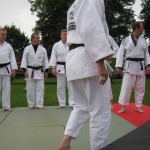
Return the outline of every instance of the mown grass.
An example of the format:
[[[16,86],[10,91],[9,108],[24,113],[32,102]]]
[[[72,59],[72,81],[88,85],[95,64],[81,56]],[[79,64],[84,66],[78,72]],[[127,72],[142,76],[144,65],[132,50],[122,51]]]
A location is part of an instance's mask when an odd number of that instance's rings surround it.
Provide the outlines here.
[[[27,107],[26,94],[25,90],[24,92],[25,84],[25,80],[22,78],[16,78],[12,80],[11,85],[11,106],[14,107]],[[57,97],[56,92],[56,78],[54,77],[50,77],[49,79],[45,81],[45,90],[44,105],[47,106],[54,106],[58,105]],[[113,98],[114,96],[113,103],[117,103],[118,102],[118,98],[120,93],[121,84],[122,80],[120,79],[113,79],[112,89],[113,93]],[[147,79],[146,82],[146,90],[144,98],[143,104],[148,105],[150,105],[150,79]],[[131,98],[131,102],[134,102],[134,93],[132,92]],[[0,109],[1,107],[1,100],[0,102]]]

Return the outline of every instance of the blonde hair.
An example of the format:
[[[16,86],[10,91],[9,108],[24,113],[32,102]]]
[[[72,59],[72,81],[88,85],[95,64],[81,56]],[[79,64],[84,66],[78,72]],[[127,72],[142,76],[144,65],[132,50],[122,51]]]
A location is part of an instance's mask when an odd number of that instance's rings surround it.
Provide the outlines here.
[[[40,35],[39,32],[36,32],[32,33],[31,38],[31,42],[32,40],[33,39],[35,35]]]
[[[64,30],[61,30],[60,34],[61,36],[63,32],[67,32],[67,29],[63,29]]]

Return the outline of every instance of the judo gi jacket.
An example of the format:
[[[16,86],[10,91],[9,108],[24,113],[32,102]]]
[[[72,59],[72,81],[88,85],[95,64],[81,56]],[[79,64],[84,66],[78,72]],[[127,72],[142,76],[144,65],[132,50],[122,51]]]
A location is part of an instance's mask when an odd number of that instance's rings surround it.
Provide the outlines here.
[[[64,74],[66,73],[65,65],[66,61],[66,56],[69,50],[69,47],[68,46],[63,44],[61,40],[59,42],[55,43],[53,47],[51,56],[49,64],[50,67],[56,67],[57,73]]]
[[[142,37],[139,37],[137,44],[138,45],[135,45],[132,39],[131,35],[127,36],[122,42],[118,52],[116,63],[116,67],[120,67],[123,68],[123,71],[134,75],[138,75],[143,76],[145,73],[145,65],[146,67],[149,63],[150,65],[150,59],[148,51],[148,48],[146,40]]]
[[[83,78],[95,76],[99,76],[99,74],[97,70],[97,65],[96,63],[97,61],[113,54],[113,53],[110,46],[108,42],[108,37],[109,33],[107,25],[105,18],[104,8],[104,4],[103,0],[93,0],[95,1],[87,0],[76,0],[72,5],[68,11],[67,16],[67,28],[68,32],[67,37],[67,43],[70,47],[73,44],[85,44],[82,47],[71,50],[67,55],[66,62],[67,62],[66,66],[67,72],[67,78],[69,81]]]
[[[7,44],[6,40],[0,48],[0,74],[3,75],[10,75],[12,69],[13,70],[18,68],[17,65],[14,52],[12,47],[8,42]]]
[[[21,64],[21,68],[25,68],[28,73],[28,75],[29,75],[27,79],[31,79],[32,78],[32,74],[34,74],[33,80],[34,79],[44,79],[44,71],[49,68],[48,63],[47,53],[45,48],[40,45],[38,47],[36,53],[35,52],[35,51],[32,45],[28,45],[30,46],[27,46],[24,50],[23,56]],[[37,69],[32,69],[32,67],[34,67]]]

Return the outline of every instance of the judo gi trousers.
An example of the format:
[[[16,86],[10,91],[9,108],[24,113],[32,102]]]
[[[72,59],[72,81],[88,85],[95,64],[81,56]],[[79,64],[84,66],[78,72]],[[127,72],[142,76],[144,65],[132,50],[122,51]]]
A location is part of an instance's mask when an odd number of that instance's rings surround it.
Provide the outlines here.
[[[119,103],[122,105],[128,105],[130,100],[132,90],[134,87],[135,99],[135,106],[137,107],[141,107],[142,105],[143,99],[145,92],[145,81],[146,77],[144,74],[143,76],[135,75],[127,73],[124,73],[123,78],[121,90],[119,98]]]
[[[110,102],[109,89],[108,80],[103,86],[99,84],[99,77],[91,77],[87,78],[70,81],[72,88],[74,100],[76,105],[75,106],[69,118],[65,131],[64,135],[68,135],[74,138],[77,138],[86,121],[90,118],[90,142],[91,150],[100,150],[103,146],[104,148],[105,141],[107,137],[109,130],[111,118],[110,106]]]
[[[31,107],[43,107],[44,99],[44,92],[45,88],[44,83],[44,79],[33,79],[29,80],[26,80],[27,94],[27,98],[28,106]]]
[[[2,104],[2,108],[5,109],[9,109],[10,107],[10,76],[8,75],[0,75],[0,88],[1,94]]]
[[[108,83],[109,81],[108,85],[109,83],[109,88],[110,100],[113,100],[113,95],[111,85],[111,81],[109,76],[108,78]]]
[[[65,74],[63,74],[57,73],[57,96],[59,104],[59,105],[63,107],[64,106],[66,106],[66,86],[68,89],[68,100],[69,106],[73,107],[74,106],[74,102],[72,92],[72,90],[69,82],[67,82],[67,79]]]

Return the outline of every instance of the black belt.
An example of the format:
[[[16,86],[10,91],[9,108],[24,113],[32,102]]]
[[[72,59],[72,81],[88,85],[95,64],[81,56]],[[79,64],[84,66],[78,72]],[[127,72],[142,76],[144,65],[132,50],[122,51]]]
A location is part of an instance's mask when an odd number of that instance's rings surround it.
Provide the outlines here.
[[[144,58],[126,58],[126,60],[135,61],[144,61]]]
[[[43,71],[43,66],[33,67],[35,66],[26,66],[29,68],[33,69],[31,74],[31,78],[35,77],[34,76],[34,70],[42,69],[41,70],[42,73]]]
[[[6,63],[0,64],[0,68],[6,67],[8,73],[10,74],[10,72],[7,65],[9,65],[11,63],[10,62]]]
[[[78,47],[86,46],[83,44],[73,44],[69,46],[69,51]]]
[[[65,65],[67,63],[63,62],[57,62],[57,64],[61,65]]]
[[[0,68],[4,67],[10,64],[10,62],[6,63],[0,64]]]
[[[64,65],[65,73],[66,71],[66,63],[64,62],[57,62],[58,65]],[[61,70],[58,70],[59,73]]]
[[[133,61],[134,61],[140,62],[141,68],[141,70],[143,70],[143,66],[141,61],[144,61],[144,58],[126,58],[126,60]]]
[[[31,66],[27,66],[27,67],[32,69],[35,70],[41,69],[43,66],[35,67]]]

